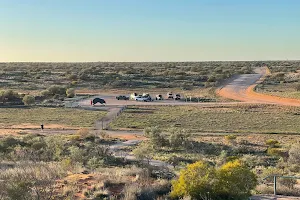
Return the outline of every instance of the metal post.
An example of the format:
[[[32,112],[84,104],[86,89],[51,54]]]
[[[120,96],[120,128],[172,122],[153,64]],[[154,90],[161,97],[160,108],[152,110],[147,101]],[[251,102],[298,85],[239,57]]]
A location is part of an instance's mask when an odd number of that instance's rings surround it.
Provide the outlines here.
[[[276,186],[277,188],[276,179],[278,177],[274,176],[274,195],[276,195]]]
[[[103,121],[102,119],[102,130],[104,130],[104,126]]]

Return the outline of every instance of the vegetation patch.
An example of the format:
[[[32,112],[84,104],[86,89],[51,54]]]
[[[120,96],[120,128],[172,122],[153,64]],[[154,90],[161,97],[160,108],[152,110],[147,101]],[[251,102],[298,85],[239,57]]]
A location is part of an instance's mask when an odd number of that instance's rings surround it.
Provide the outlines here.
[[[158,126],[162,129],[166,130],[173,127],[181,128],[195,132],[200,132],[245,133],[300,133],[300,118],[294,113],[300,113],[300,108],[294,107],[283,107],[271,105],[230,105],[228,106],[154,106],[150,107],[146,106],[129,106],[111,125],[111,129],[143,129],[152,126]]]
[[[35,107],[30,108],[1,108],[0,121],[0,126],[4,127],[8,127],[14,125],[18,125],[28,123],[35,125],[45,124],[55,124],[71,126],[78,127],[89,127],[93,126],[95,121],[100,119],[107,113],[104,111],[91,111],[79,109],[61,108],[55,108]]]

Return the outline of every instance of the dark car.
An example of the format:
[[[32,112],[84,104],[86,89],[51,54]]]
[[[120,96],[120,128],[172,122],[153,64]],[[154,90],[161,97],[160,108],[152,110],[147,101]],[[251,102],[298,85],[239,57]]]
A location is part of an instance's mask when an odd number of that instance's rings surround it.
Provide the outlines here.
[[[100,98],[96,98],[92,100],[92,104],[94,105],[98,103],[102,104],[106,104],[105,100]]]
[[[115,98],[118,100],[129,100],[129,97],[122,95],[118,96]]]

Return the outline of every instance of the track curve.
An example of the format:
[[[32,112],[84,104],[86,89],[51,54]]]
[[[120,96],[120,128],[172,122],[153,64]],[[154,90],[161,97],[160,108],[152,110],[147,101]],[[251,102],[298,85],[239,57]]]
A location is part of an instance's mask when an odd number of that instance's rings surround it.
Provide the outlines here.
[[[255,92],[254,90],[256,85],[263,81],[268,73],[268,69],[266,68],[258,68],[256,69],[255,70],[256,74],[246,74],[240,75],[235,79],[216,91],[218,95],[222,96],[222,97],[239,101],[254,103],[273,104],[291,106],[300,106],[300,100],[297,99],[283,98],[276,96],[269,95]]]

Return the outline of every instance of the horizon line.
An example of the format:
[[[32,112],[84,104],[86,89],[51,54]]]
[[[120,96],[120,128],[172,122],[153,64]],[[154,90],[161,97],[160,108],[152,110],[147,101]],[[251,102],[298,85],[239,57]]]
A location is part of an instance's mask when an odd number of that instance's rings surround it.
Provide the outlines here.
[[[300,61],[300,59],[290,59],[282,60],[270,59],[268,60],[211,60],[193,61],[0,61],[0,63],[184,63],[211,62],[261,62],[280,61]]]

